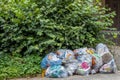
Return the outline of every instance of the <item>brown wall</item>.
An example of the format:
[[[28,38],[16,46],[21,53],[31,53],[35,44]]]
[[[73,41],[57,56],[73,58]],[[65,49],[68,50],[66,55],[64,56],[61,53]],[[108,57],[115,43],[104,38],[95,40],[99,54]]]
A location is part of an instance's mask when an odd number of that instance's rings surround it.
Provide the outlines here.
[[[114,19],[113,18],[114,22],[113,27],[118,28],[116,29],[120,31],[120,0],[102,0],[103,5],[107,7],[113,9],[111,10],[116,12],[116,15]]]

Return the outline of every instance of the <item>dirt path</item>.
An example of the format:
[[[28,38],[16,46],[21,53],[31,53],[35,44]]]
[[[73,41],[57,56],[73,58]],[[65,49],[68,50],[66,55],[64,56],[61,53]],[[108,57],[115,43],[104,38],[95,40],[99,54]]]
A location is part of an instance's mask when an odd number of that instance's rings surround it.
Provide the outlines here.
[[[120,80],[120,72],[119,72],[115,74],[98,74],[86,76],[79,76],[77,75],[71,76],[67,78],[40,78],[39,76],[34,78],[27,78],[13,79],[10,80]]]

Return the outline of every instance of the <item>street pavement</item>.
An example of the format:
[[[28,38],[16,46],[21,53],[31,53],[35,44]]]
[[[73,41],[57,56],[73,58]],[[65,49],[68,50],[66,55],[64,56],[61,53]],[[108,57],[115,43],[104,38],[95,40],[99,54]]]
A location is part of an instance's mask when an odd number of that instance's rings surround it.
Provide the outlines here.
[[[117,74],[100,74],[100,73],[92,75],[87,76],[83,76],[77,75],[71,76],[67,78],[41,78],[40,76],[32,78],[25,78],[13,79],[10,80],[120,80],[120,72],[115,73]]]

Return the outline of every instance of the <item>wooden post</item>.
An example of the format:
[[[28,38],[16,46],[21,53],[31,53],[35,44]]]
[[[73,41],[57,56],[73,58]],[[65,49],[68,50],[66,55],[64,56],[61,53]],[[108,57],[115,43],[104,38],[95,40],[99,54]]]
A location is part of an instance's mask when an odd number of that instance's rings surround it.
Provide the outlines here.
[[[102,5],[105,6],[105,0],[102,0]]]

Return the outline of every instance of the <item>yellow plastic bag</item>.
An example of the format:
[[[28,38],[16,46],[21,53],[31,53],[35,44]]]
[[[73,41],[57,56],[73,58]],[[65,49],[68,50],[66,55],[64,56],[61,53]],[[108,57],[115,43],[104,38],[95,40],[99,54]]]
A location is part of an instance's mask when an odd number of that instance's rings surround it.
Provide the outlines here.
[[[44,78],[45,77],[46,69],[42,69],[42,72],[41,77]]]

